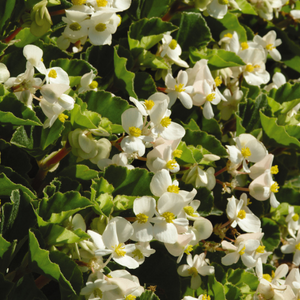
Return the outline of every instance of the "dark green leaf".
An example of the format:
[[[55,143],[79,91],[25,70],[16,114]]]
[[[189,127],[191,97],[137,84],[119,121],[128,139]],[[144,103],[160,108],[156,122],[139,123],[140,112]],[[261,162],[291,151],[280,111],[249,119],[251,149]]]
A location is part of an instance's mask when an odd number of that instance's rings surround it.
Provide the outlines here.
[[[5,240],[2,236],[2,233],[0,236],[0,272],[2,273],[6,273],[6,271],[9,265],[14,253],[16,246],[17,242],[16,240],[11,243]]]
[[[139,99],[140,98],[146,99],[149,97],[153,94],[157,92],[155,83],[152,77],[149,73],[145,72],[137,72],[134,81],[134,88],[136,93]]]
[[[67,72],[69,76],[81,76],[93,70],[94,73],[96,73],[96,69],[86,61],[77,59],[71,59],[61,58],[63,59],[52,60],[50,64],[50,67],[60,67],[65,71]]]
[[[90,169],[86,165],[82,165],[78,164],[76,165],[72,165],[65,168],[59,174],[59,176],[63,176],[68,177],[72,179],[89,180],[96,178],[97,178],[98,174],[98,172],[94,170]]]
[[[272,220],[268,218],[262,218],[262,222],[261,226],[262,228],[262,232],[264,232],[264,235],[262,240],[263,244],[266,247],[266,251],[270,251],[272,252],[277,248],[280,243],[280,231],[278,225]]]

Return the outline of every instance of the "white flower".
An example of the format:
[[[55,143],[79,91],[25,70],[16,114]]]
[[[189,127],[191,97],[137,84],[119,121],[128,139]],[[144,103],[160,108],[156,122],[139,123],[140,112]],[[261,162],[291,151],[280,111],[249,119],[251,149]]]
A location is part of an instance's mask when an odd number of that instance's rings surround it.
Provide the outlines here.
[[[46,69],[44,64],[42,60],[43,52],[40,48],[34,45],[26,45],[23,49],[23,54],[27,60],[27,63],[29,63],[39,71],[40,73],[45,74],[46,74]]]
[[[128,154],[124,153],[126,152],[121,152],[123,153],[116,154],[110,159],[106,158],[98,160],[97,165],[101,170],[103,170],[110,165],[122,166],[125,167],[130,170],[135,168],[134,167],[134,166],[128,164]]]
[[[300,264],[300,232],[299,230],[296,238],[289,238],[287,239],[287,243],[282,246],[281,245],[281,249],[282,253],[288,254],[289,253],[294,253],[293,259],[293,263],[297,266],[299,266]]]
[[[294,206],[289,205],[288,212],[289,212],[287,216],[286,217],[285,221],[287,222],[287,226],[289,234],[293,237],[296,238],[295,234],[300,228],[300,221],[299,216],[298,214],[294,212]]]
[[[286,83],[286,79],[284,75],[281,73],[277,72],[273,75],[272,79],[272,83],[271,83],[264,87],[264,88],[266,91],[270,91],[273,88],[277,89]]]
[[[272,174],[276,174],[279,172],[278,167],[277,165],[276,165],[272,167],[274,156],[273,154],[268,154],[261,160],[256,163],[252,166],[250,168],[250,175],[249,173],[250,178],[254,180],[256,178],[262,174],[266,172],[268,172]]]
[[[226,121],[227,119],[228,121],[233,112],[237,111],[237,107],[243,96],[243,92],[238,88],[236,88],[232,93],[229,89],[225,89],[223,93],[223,94],[227,100],[228,101],[222,101],[218,104],[218,108],[221,112],[221,118]]]
[[[239,38],[237,33],[236,31],[226,30],[221,33],[221,38],[218,44],[221,45],[221,48],[226,50],[229,51],[233,52],[237,54],[240,48]]]
[[[78,89],[78,93],[81,93],[92,90],[95,91],[97,91],[98,84],[97,81],[92,80],[97,76],[93,73],[93,70],[90,71],[90,72],[83,75],[80,81],[80,88]]]
[[[187,72],[180,70],[176,79],[170,74],[168,74],[165,78],[165,83],[167,88],[166,91],[167,92],[170,99],[170,102],[168,106],[169,108],[172,107],[178,97],[184,107],[188,109],[192,108],[193,104],[193,102],[190,95],[189,94],[193,92],[193,87],[191,86],[186,86],[188,81],[188,76]]]
[[[69,76],[68,75],[66,71],[59,67],[54,67],[46,70],[46,83],[49,84],[61,84],[69,86],[70,84]]]
[[[5,64],[1,63],[0,64],[0,83],[2,83],[8,80],[10,76],[10,73]]]

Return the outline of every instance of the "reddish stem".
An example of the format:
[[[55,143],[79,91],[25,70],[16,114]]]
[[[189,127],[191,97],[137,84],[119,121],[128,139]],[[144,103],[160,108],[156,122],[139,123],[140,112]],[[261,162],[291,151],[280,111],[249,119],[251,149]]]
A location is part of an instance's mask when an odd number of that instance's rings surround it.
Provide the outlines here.
[[[53,16],[65,14],[65,9],[62,9],[60,10],[49,12],[51,17],[52,16]]]
[[[11,35],[6,38],[5,38],[3,42],[6,43],[8,43],[15,38],[15,37],[22,29],[21,25],[20,27],[15,30]]]
[[[51,279],[44,276],[45,275],[40,275],[35,281],[35,283],[38,289],[41,289],[51,281]]]
[[[157,87],[157,90],[161,92],[165,92],[166,90],[166,88],[161,87]]]
[[[70,145],[67,143],[64,147],[57,152],[57,154],[47,161],[46,162],[45,164],[40,165],[40,168],[44,170],[44,171],[48,171],[53,166],[63,159],[71,150]]]
[[[225,167],[221,169],[214,174],[215,177],[226,171],[227,171],[227,166],[225,166]]]

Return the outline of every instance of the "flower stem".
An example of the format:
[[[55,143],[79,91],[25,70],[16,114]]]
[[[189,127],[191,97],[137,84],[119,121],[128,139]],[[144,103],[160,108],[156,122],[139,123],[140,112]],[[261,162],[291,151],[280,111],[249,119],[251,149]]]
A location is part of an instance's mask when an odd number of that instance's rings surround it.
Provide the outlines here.
[[[227,171],[227,166],[225,166],[225,167],[221,169],[214,174],[215,177],[226,171]]]
[[[65,14],[65,9],[62,9],[60,10],[49,12],[51,17],[52,16],[53,16]]]
[[[15,37],[22,29],[21,25],[20,27],[19,27],[9,36],[3,40],[4,43],[8,43],[15,38]]]
[[[35,283],[38,289],[41,289],[51,281],[51,279],[47,277],[43,276],[45,275],[40,275],[35,281]]]

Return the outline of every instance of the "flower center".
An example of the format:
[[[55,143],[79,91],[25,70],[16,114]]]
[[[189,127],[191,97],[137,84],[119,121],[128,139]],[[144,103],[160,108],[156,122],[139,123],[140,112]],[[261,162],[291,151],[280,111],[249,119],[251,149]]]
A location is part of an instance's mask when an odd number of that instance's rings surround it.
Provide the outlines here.
[[[173,223],[174,218],[175,220],[175,215],[171,212],[166,212],[162,214],[162,217],[164,217],[167,223]]]
[[[69,118],[68,116],[62,113],[58,115],[58,119],[63,123],[65,122],[65,120]]]
[[[232,38],[234,36],[230,33],[228,33],[223,36],[225,37]]]
[[[299,243],[295,246],[296,250],[300,250],[300,243]]]
[[[85,4],[86,0],[72,0],[73,5],[81,5]]]
[[[253,72],[254,68],[251,64],[247,64],[246,69],[245,67],[245,71],[249,72]]]
[[[108,1],[104,0],[96,0],[98,8],[99,7],[105,7],[107,5]]]
[[[245,245],[239,252],[240,255],[243,255],[245,252]]]
[[[171,193],[175,193],[178,194],[180,189],[177,185],[170,185],[169,187],[168,185],[167,191]]]
[[[189,253],[193,251],[193,246],[192,245],[188,245],[184,251],[184,253],[186,253],[187,255],[191,254]]]
[[[81,25],[77,22],[73,22],[75,23],[71,23],[69,26],[70,29],[74,31],[79,31],[81,29]]]
[[[155,104],[153,100],[145,100],[145,102],[144,103],[147,110],[151,110],[153,108],[154,104]]]
[[[185,213],[190,216],[196,217],[198,215],[194,214],[195,211],[193,207],[189,206],[185,206],[184,209]]]
[[[277,174],[279,172],[278,165],[274,165],[276,166],[272,166],[271,169],[271,174]]]
[[[92,89],[94,89],[98,87],[98,82],[97,81],[93,81],[89,84],[89,88]]]
[[[175,49],[177,45],[177,41],[173,39],[172,40],[169,45],[169,46],[173,51]]]
[[[249,48],[249,46],[247,42],[242,42],[241,44],[242,50],[245,50]]]
[[[272,277],[268,274],[263,274],[263,276],[262,277],[266,280],[270,282],[272,281]]]
[[[214,100],[215,98],[215,93],[212,93],[206,96],[206,100],[210,102]]]
[[[182,92],[186,90],[184,89],[183,88],[184,84],[180,83],[182,84],[176,85],[175,86],[175,91],[178,92]]]
[[[219,4],[223,5],[227,5],[229,2],[228,0],[218,0]]]
[[[138,259],[142,259],[143,258],[143,254],[142,253],[139,249],[137,249],[132,252],[133,256],[134,257],[138,257]]]
[[[136,298],[137,297],[131,294],[130,294],[126,296],[125,300],[135,300]]]
[[[246,212],[244,210],[240,210],[237,216],[239,219],[244,219],[246,216]]]
[[[142,132],[141,129],[133,126],[131,127],[129,127],[129,133],[131,136],[138,137],[140,136]]]
[[[101,290],[98,288],[93,290],[93,294],[95,298],[98,297],[101,299],[103,295]]]
[[[246,160],[250,155],[251,157],[251,152],[249,148],[250,147],[243,147],[241,150],[242,157],[243,156]]]
[[[141,223],[145,223],[147,222],[149,217],[146,215],[142,213],[137,214],[136,216],[138,223],[143,224]]]
[[[264,253],[265,251],[265,246],[258,246],[258,248],[256,250],[257,253]]]
[[[57,78],[57,72],[53,69],[49,71],[51,72],[48,73],[48,77],[53,78]]]
[[[167,127],[171,124],[171,118],[169,117],[165,117],[161,120],[160,124],[164,127],[166,128]]]
[[[222,81],[218,75],[214,80],[217,87],[221,85],[222,83]]]
[[[106,27],[107,29],[106,24],[102,23],[100,23],[95,26],[96,31],[101,32],[105,31]]]
[[[175,159],[171,160],[169,160],[166,165],[166,168],[172,170],[174,170],[177,165],[177,163]]]
[[[272,45],[274,44],[268,44],[266,47],[266,49],[270,51],[276,48]]]
[[[115,247],[113,245],[112,247],[117,255],[122,257],[125,256],[126,252],[125,250],[122,250],[126,248],[125,247],[123,243],[120,243],[119,245]]]
[[[270,188],[271,192],[276,193],[278,192],[279,186],[277,182],[274,182],[271,186]]]
[[[198,275],[198,272],[196,268],[194,267],[192,267],[188,269],[188,273],[192,276],[194,277]]]
[[[299,217],[300,216],[296,213],[295,213],[292,218],[292,220],[296,222],[297,220],[298,222]]]
[[[181,156],[183,151],[181,150],[179,150],[177,149],[173,151],[173,157],[175,157],[180,158]]]

